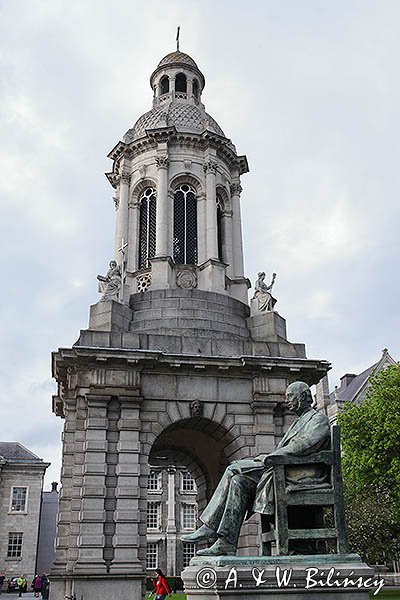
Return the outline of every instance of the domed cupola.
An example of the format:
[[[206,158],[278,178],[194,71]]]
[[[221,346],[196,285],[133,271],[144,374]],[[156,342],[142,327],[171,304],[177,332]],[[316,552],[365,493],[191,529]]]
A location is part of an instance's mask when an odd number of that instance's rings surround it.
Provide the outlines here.
[[[115,260],[119,263],[124,279],[122,297],[126,303],[130,294],[163,289],[185,288],[225,294],[247,303],[248,280],[244,277],[240,207],[240,176],[248,171],[246,156],[238,156],[235,147],[216,121],[206,111],[201,99],[206,79],[190,55],[177,51],[168,54],[160,61],[149,79],[153,92],[153,108],[142,115],[108,155],[113,161],[113,171],[106,175],[116,191],[114,199],[117,211],[115,245]]]
[[[224,132],[218,124],[205,110],[204,106],[201,102],[201,94],[205,85],[204,76],[193,59],[188,55],[179,51],[175,51],[165,56],[160,62],[150,78],[150,83],[154,93],[152,110],[142,115],[131,129],[124,135],[124,141],[128,143],[145,136],[146,130],[169,126],[174,126],[177,131],[199,133],[210,131],[224,137]]]
[[[198,104],[201,98],[201,94],[205,85],[205,79],[202,73],[193,59],[188,55],[179,51],[175,51],[165,56],[159,63],[157,67],[150,77],[150,84],[154,92],[154,106],[159,106],[175,100],[185,100],[194,104]]]

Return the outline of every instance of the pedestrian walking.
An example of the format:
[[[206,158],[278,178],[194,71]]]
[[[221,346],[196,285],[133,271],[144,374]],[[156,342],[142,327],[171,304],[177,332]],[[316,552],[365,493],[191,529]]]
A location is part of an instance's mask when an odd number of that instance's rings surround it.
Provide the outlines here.
[[[171,595],[171,590],[161,569],[156,569],[155,572],[157,579],[155,585],[155,596],[154,600],[165,600],[166,596]]]
[[[42,587],[42,580],[40,576],[39,575],[35,575],[35,577],[33,581],[33,587],[34,597],[38,598],[40,595]]]
[[[0,573],[0,594],[1,596],[2,588],[5,578],[5,574],[4,573]]]
[[[43,574],[41,578],[41,591],[42,599],[44,600],[48,600],[49,598],[49,592],[50,582],[48,578],[47,574]]]
[[[21,575],[17,580],[18,589],[19,593],[19,597],[22,597],[22,594],[26,591],[27,585],[27,581],[24,575]]]

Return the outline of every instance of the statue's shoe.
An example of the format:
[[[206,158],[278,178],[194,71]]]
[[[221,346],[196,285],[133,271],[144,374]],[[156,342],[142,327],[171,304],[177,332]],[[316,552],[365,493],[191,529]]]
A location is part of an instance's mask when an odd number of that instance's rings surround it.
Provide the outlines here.
[[[216,532],[204,524],[198,529],[192,533],[183,535],[180,539],[185,542],[193,542],[202,541],[207,540],[205,541],[215,542],[218,538]]]
[[[222,538],[219,538],[211,547],[201,550],[197,551],[196,556],[217,556],[236,555],[236,547],[228,542]]]

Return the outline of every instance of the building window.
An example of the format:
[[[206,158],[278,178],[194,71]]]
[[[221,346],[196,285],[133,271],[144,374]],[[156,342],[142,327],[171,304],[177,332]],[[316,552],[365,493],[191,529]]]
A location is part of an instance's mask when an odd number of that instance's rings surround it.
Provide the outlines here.
[[[165,76],[161,79],[160,84],[160,89],[161,95],[165,94],[169,92],[169,80],[168,76]]]
[[[139,269],[150,267],[150,263],[149,259],[155,257],[156,245],[156,193],[155,189],[150,187],[145,189],[140,198],[139,237]]]
[[[146,554],[146,568],[155,570],[154,569],[158,568],[158,544],[156,543],[151,543],[147,545]]]
[[[183,568],[185,568],[190,565],[189,564],[191,559],[195,556],[196,548],[196,544],[193,542],[183,542]]]
[[[22,552],[23,532],[10,532],[8,535],[8,543],[7,558],[17,558],[22,556]]]
[[[176,264],[197,264],[197,205],[195,192],[193,188],[187,184],[183,184],[175,191],[174,200],[174,223],[173,244],[174,260]]]
[[[147,506],[147,529],[157,530],[159,529],[160,519],[160,504],[155,502],[149,502]]]
[[[27,512],[27,495],[28,487],[12,487],[11,494],[11,503],[10,512]]]
[[[218,257],[219,261],[223,262],[223,231],[222,227],[223,211],[223,202],[221,197],[218,193],[216,199],[217,221],[217,233],[218,253]]]
[[[182,528],[191,530],[195,529],[196,521],[196,506],[193,504],[182,504]]]
[[[158,473],[154,471],[151,471],[148,477],[148,485],[147,487],[148,491],[159,491],[162,489],[161,482],[161,473]]]
[[[186,77],[183,73],[179,73],[176,77],[175,82],[175,91],[177,92],[181,92],[186,93],[187,91],[187,81]]]
[[[190,473],[182,473],[181,478],[181,491],[184,492],[195,492],[196,490],[196,486],[194,478],[192,477]]]

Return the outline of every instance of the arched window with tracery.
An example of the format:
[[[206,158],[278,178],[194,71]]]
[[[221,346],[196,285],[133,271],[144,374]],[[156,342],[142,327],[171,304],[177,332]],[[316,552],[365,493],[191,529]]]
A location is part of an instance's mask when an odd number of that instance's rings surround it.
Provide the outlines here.
[[[160,91],[161,95],[165,94],[169,92],[169,77],[167,76],[165,76],[161,79],[160,84]]]
[[[182,184],[176,190],[174,196],[174,213],[173,236],[173,248],[174,260],[176,264],[197,264],[197,203],[195,191],[189,184]]]
[[[218,257],[219,261],[223,262],[223,201],[221,195],[217,193],[216,199],[217,221],[217,235],[218,253]]]
[[[150,263],[149,259],[155,257],[156,245],[156,189],[148,186],[143,192],[140,197],[139,238],[139,269],[143,269],[149,267]]]
[[[175,91],[178,92],[182,92],[186,93],[187,91],[187,81],[186,76],[182,73],[180,73],[176,75],[175,82]]]

